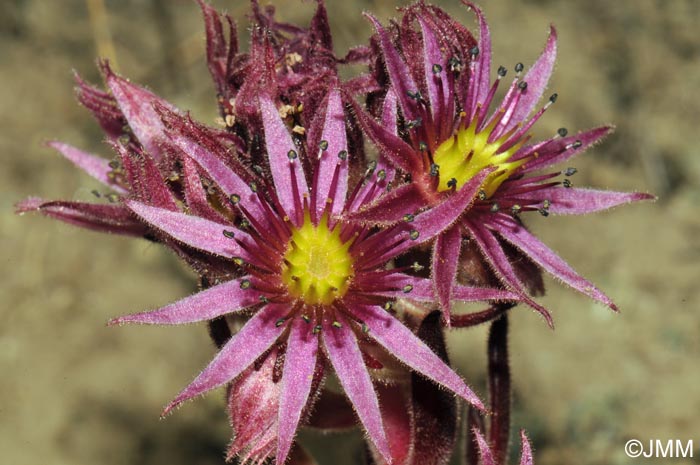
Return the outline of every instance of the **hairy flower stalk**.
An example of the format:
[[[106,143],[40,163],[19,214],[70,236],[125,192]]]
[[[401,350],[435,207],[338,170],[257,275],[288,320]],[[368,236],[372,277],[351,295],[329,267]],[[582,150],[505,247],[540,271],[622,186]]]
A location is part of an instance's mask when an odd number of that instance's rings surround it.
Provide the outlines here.
[[[489,29],[480,9],[464,1],[476,13],[480,37],[476,40],[441,10],[420,2],[405,9],[403,20],[392,35],[374,18],[369,16],[377,31],[377,39],[391,87],[387,98],[397,98],[403,120],[399,127],[403,138],[381,126],[358,108],[361,122],[368,135],[395,167],[409,175],[409,181],[351,216],[354,221],[372,224],[391,224],[426,208],[435,208],[457,196],[470,197],[463,210],[451,210],[452,220],[438,236],[433,247],[432,274],[438,299],[448,318],[464,239],[479,252],[499,284],[518,293],[521,299],[536,309],[551,323],[550,313],[527,295],[539,278],[520,268],[519,262],[524,258],[580,292],[614,309],[613,302],[526,229],[520,216],[527,212],[538,212],[545,217],[551,214],[582,214],[600,211],[629,202],[654,198],[649,194],[608,192],[572,187],[570,177],[577,171],[573,168],[542,174],[534,173],[565,161],[599,141],[611,131],[611,127],[602,127],[571,136],[562,128],[555,137],[536,143],[530,142],[530,130],[557,98],[555,93],[535,112],[552,72],[556,53],[556,31],[552,28],[543,53],[526,73],[522,64],[515,65],[515,76],[500,103],[495,102],[497,91],[507,72],[503,66],[498,69],[496,80],[491,84],[491,49]],[[453,44],[453,37],[464,37],[462,47]]]
[[[278,463],[283,463],[312,391],[314,375],[327,361],[333,369],[375,447],[388,463],[392,460],[372,381],[362,356],[370,340],[413,369],[480,408],[481,403],[456,373],[387,310],[394,299],[404,298],[428,302],[434,299],[430,280],[406,274],[410,269],[384,268],[389,261],[422,242],[430,240],[444,225],[451,202],[417,216],[411,221],[380,230],[355,223],[337,221],[377,196],[387,185],[385,175],[372,174],[368,182],[355,189],[348,189],[348,155],[343,110],[338,90],[329,92],[319,147],[315,148],[310,175],[305,172],[300,154],[270,97],[263,95],[259,99],[271,177],[270,185],[248,183],[206,148],[207,144],[193,138],[186,120],[169,120],[171,139],[218,186],[238,212],[240,220],[235,225],[147,205],[136,200],[125,203],[143,221],[182,244],[229,260],[238,277],[158,310],[114,319],[113,323],[180,324],[213,319],[223,315],[246,312],[253,314],[239,331],[222,349],[209,366],[166,408],[165,414],[182,402],[235,379],[265,353],[285,342],[275,454]],[[454,293],[463,300],[512,299],[516,296],[506,291],[458,286]]]

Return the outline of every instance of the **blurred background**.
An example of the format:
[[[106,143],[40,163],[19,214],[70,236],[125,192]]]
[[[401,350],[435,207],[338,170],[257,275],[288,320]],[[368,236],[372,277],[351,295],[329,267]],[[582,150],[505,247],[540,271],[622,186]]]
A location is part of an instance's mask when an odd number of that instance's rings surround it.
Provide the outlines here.
[[[121,72],[213,125],[216,114],[214,92],[205,64],[203,30],[198,6],[191,0],[62,0],[1,0],[0,7],[0,245],[3,269],[0,284],[0,456],[6,464],[221,464],[230,433],[221,392],[214,392],[160,422],[160,410],[207,362],[215,352],[203,326],[106,328],[104,324],[112,316],[159,306],[195,291],[195,278],[170,253],[147,242],[86,232],[36,215],[14,216],[13,204],[28,195],[88,201],[97,184],[42,144],[55,138],[96,153],[109,155],[97,124],[74,100],[71,69],[97,84],[96,56],[112,56]],[[673,464],[700,463],[700,385],[700,158],[698,151],[700,67],[700,3],[696,0],[587,0],[560,2],[549,0],[483,0],[481,4],[490,23],[494,42],[494,64],[532,63],[542,49],[550,22],[558,26],[560,42],[558,64],[550,89],[559,93],[559,101],[536,127],[535,136],[547,137],[563,125],[573,131],[613,122],[618,131],[604,143],[574,161],[576,185],[654,192],[660,201],[628,206],[590,217],[546,218],[529,214],[527,223],[571,264],[607,292],[621,308],[619,316],[550,280],[545,305],[553,311],[557,328],[552,332],[532,311],[520,307],[513,312],[511,346],[514,387],[514,429],[526,428],[534,443],[536,464],[632,464],[622,449],[628,438],[695,440],[695,459],[674,459]],[[350,45],[366,40],[371,30],[359,14],[369,8],[386,21],[403,2],[327,0],[338,54],[343,54]],[[450,340],[452,360],[480,394],[485,395],[485,328],[452,333]],[[320,463],[352,464],[358,436],[308,436],[327,451]],[[307,24],[315,6],[312,2],[275,1],[282,19]],[[246,0],[216,0],[213,4],[232,13],[245,33]],[[436,2],[473,27],[473,17],[455,0]]]

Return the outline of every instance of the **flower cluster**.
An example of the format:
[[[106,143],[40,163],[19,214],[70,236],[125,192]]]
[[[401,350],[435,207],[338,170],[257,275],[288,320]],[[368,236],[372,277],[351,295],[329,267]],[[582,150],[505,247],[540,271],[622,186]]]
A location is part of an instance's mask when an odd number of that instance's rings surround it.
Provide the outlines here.
[[[220,350],[210,364],[165,408],[164,415],[185,401],[223,385],[228,385],[228,407],[235,434],[227,457],[251,463],[303,463],[305,451],[291,448],[300,426],[335,429],[354,425],[356,417],[366,433],[373,463],[402,464],[445,463],[453,453],[459,414],[455,394],[470,406],[471,437],[484,464],[502,464],[506,457],[508,430],[507,310],[520,301],[534,307],[551,323],[549,313],[532,298],[542,291],[541,268],[580,292],[615,309],[613,302],[525,229],[520,214],[584,214],[651,197],[647,194],[607,192],[571,187],[573,169],[533,175],[581,152],[611,131],[607,126],[569,136],[562,128],[554,138],[532,144],[528,131],[556,99],[556,93],[536,111],[554,66],[557,36],[553,27],[542,55],[525,75],[522,63],[499,104],[496,91],[507,72],[502,66],[491,84],[490,31],[479,8],[469,4],[478,21],[478,38],[439,8],[420,2],[402,9],[402,19],[387,29],[368,14],[376,32],[369,45],[357,47],[341,58],[335,55],[325,6],[320,0],[308,29],[276,21],[273,11],[252,3],[250,51],[239,51],[236,24],[200,0],[206,27],[208,64],[218,93],[222,129],[201,124],[151,92],[115,74],[106,62],[100,64],[107,91],[77,79],[79,101],[96,117],[116,155],[111,161],[57,141],[48,144],[113,191],[100,204],[30,198],[18,204],[18,212],[33,211],[92,230],[147,238],[171,248],[200,274],[203,291],[156,310],[115,318],[110,324],[181,324],[208,321]],[[486,407],[450,365],[442,332],[451,326],[466,326],[493,320],[490,369],[492,418],[487,442],[481,413]],[[452,314],[453,302],[490,302],[490,309],[474,314]],[[347,63],[367,64],[369,73],[343,81],[337,69]],[[530,445],[522,433],[523,464],[533,463]],[[364,154],[365,136],[377,147],[374,156]],[[325,381],[334,376],[344,396]]]

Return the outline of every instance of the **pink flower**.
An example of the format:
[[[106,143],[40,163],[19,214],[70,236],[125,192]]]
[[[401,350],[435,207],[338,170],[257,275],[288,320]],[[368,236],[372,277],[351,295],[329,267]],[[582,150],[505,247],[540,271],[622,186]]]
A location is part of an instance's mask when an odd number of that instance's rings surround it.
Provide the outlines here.
[[[523,64],[516,65],[516,74],[503,100],[496,105],[493,98],[507,70],[500,66],[495,83],[490,84],[491,50],[489,27],[477,6],[464,2],[476,12],[480,30],[478,41],[440,9],[420,2],[407,8],[393,40],[391,34],[373,17],[369,16],[377,31],[377,39],[390,85],[386,100],[397,99],[403,120],[398,132],[378,122],[357,107],[359,118],[365,131],[392,165],[408,175],[409,181],[349,216],[352,221],[368,224],[392,224],[427,207],[435,209],[459,196],[465,198],[464,208],[450,210],[450,222],[438,235],[433,247],[432,274],[439,302],[448,316],[452,300],[458,300],[454,288],[464,238],[468,238],[492,271],[499,284],[518,293],[521,299],[542,313],[551,325],[550,313],[527,296],[527,289],[538,286],[528,281],[518,263],[524,258],[580,292],[614,309],[612,301],[527,230],[521,219],[521,214],[534,211],[543,214],[582,214],[600,211],[629,202],[654,198],[650,194],[613,192],[571,187],[570,177],[577,171],[573,168],[542,174],[534,173],[565,161],[601,140],[612,128],[602,127],[570,136],[563,128],[554,138],[531,144],[529,130],[558,97],[554,93],[544,106],[535,111],[551,75],[556,55],[556,31],[552,28],[543,53],[523,76]]]
[[[112,323],[179,324],[210,320],[225,315],[245,313],[251,315],[237,334],[225,345],[208,367],[166,407],[165,414],[186,400],[234,380],[263,355],[285,343],[276,432],[276,459],[281,464],[287,456],[304,408],[311,399],[312,383],[320,368],[330,363],[374,446],[389,463],[391,458],[377,398],[364,358],[367,344],[377,344],[404,364],[482,409],[481,403],[462,379],[389,311],[393,300],[403,298],[429,302],[434,299],[431,281],[408,274],[410,267],[387,269],[385,264],[418,244],[429,240],[448,225],[448,211],[470,200],[458,195],[409,221],[382,230],[337,220],[378,196],[387,184],[387,168],[380,164],[353,190],[348,185],[349,161],[343,108],[339,90],[330,90],[320,116],[319,134],[310,134],[310,140],[319,140],[318,144],[306,147],[295,145],[273,101],[263,94],[259,99],[269,166],[269,177],[252,177],[236,159],[225,159],[213,149],[215,142],[204,138],[192,122],[173,113],[165,115],[171,142],[199,166],[184,183],[196,185],[200,171],[228,198],[237,222],[222,217],[218,221],[129,200],[125,204],[141,219],[176,242],[217,257],[228,259],[235,278],[160,309],[114,319]],[[505,291],[455,286],[454,294],[464,300],[514,299],[516,295]]]

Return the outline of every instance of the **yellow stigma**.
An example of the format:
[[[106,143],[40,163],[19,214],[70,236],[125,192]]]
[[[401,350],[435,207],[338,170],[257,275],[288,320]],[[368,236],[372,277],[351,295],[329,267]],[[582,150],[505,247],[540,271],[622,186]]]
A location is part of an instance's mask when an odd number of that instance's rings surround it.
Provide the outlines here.
[[[336,227],[331,230],[328,225],[328,219],[325,213],[318,225],[314,225],[307,211],[304,222],[300,228],[293,230],[285,256],[285,267],[282,273],[282,279],[292,295],[303,300],[308,304],[329,304],[346,293],[350,279],[353,275],[353,260],[348,250],[352,243],[352,239],[344,243],[340,238],[340,228]]]
[[[487,197],[491,197],[501,184],[519,167],[528,160],[524,159],[516,161],[508,161],[523,146],[527,139],[524,138],[505,151],[500,150],[503,145],[520,127],[519,125],[496,140],[489,143],[488,139],[500,118],[494,118],[494,122],[477,132],[476,123],[472,122],[468,127],[459,129],[452,137],[441,144],[435,151],[433,155],[433,161],[439,168],[439,178],[438,191],[445,191],[454,188],[459,189],[482,170],[490,166],[496,167],[495,171],[488,176],[481,186]]]

